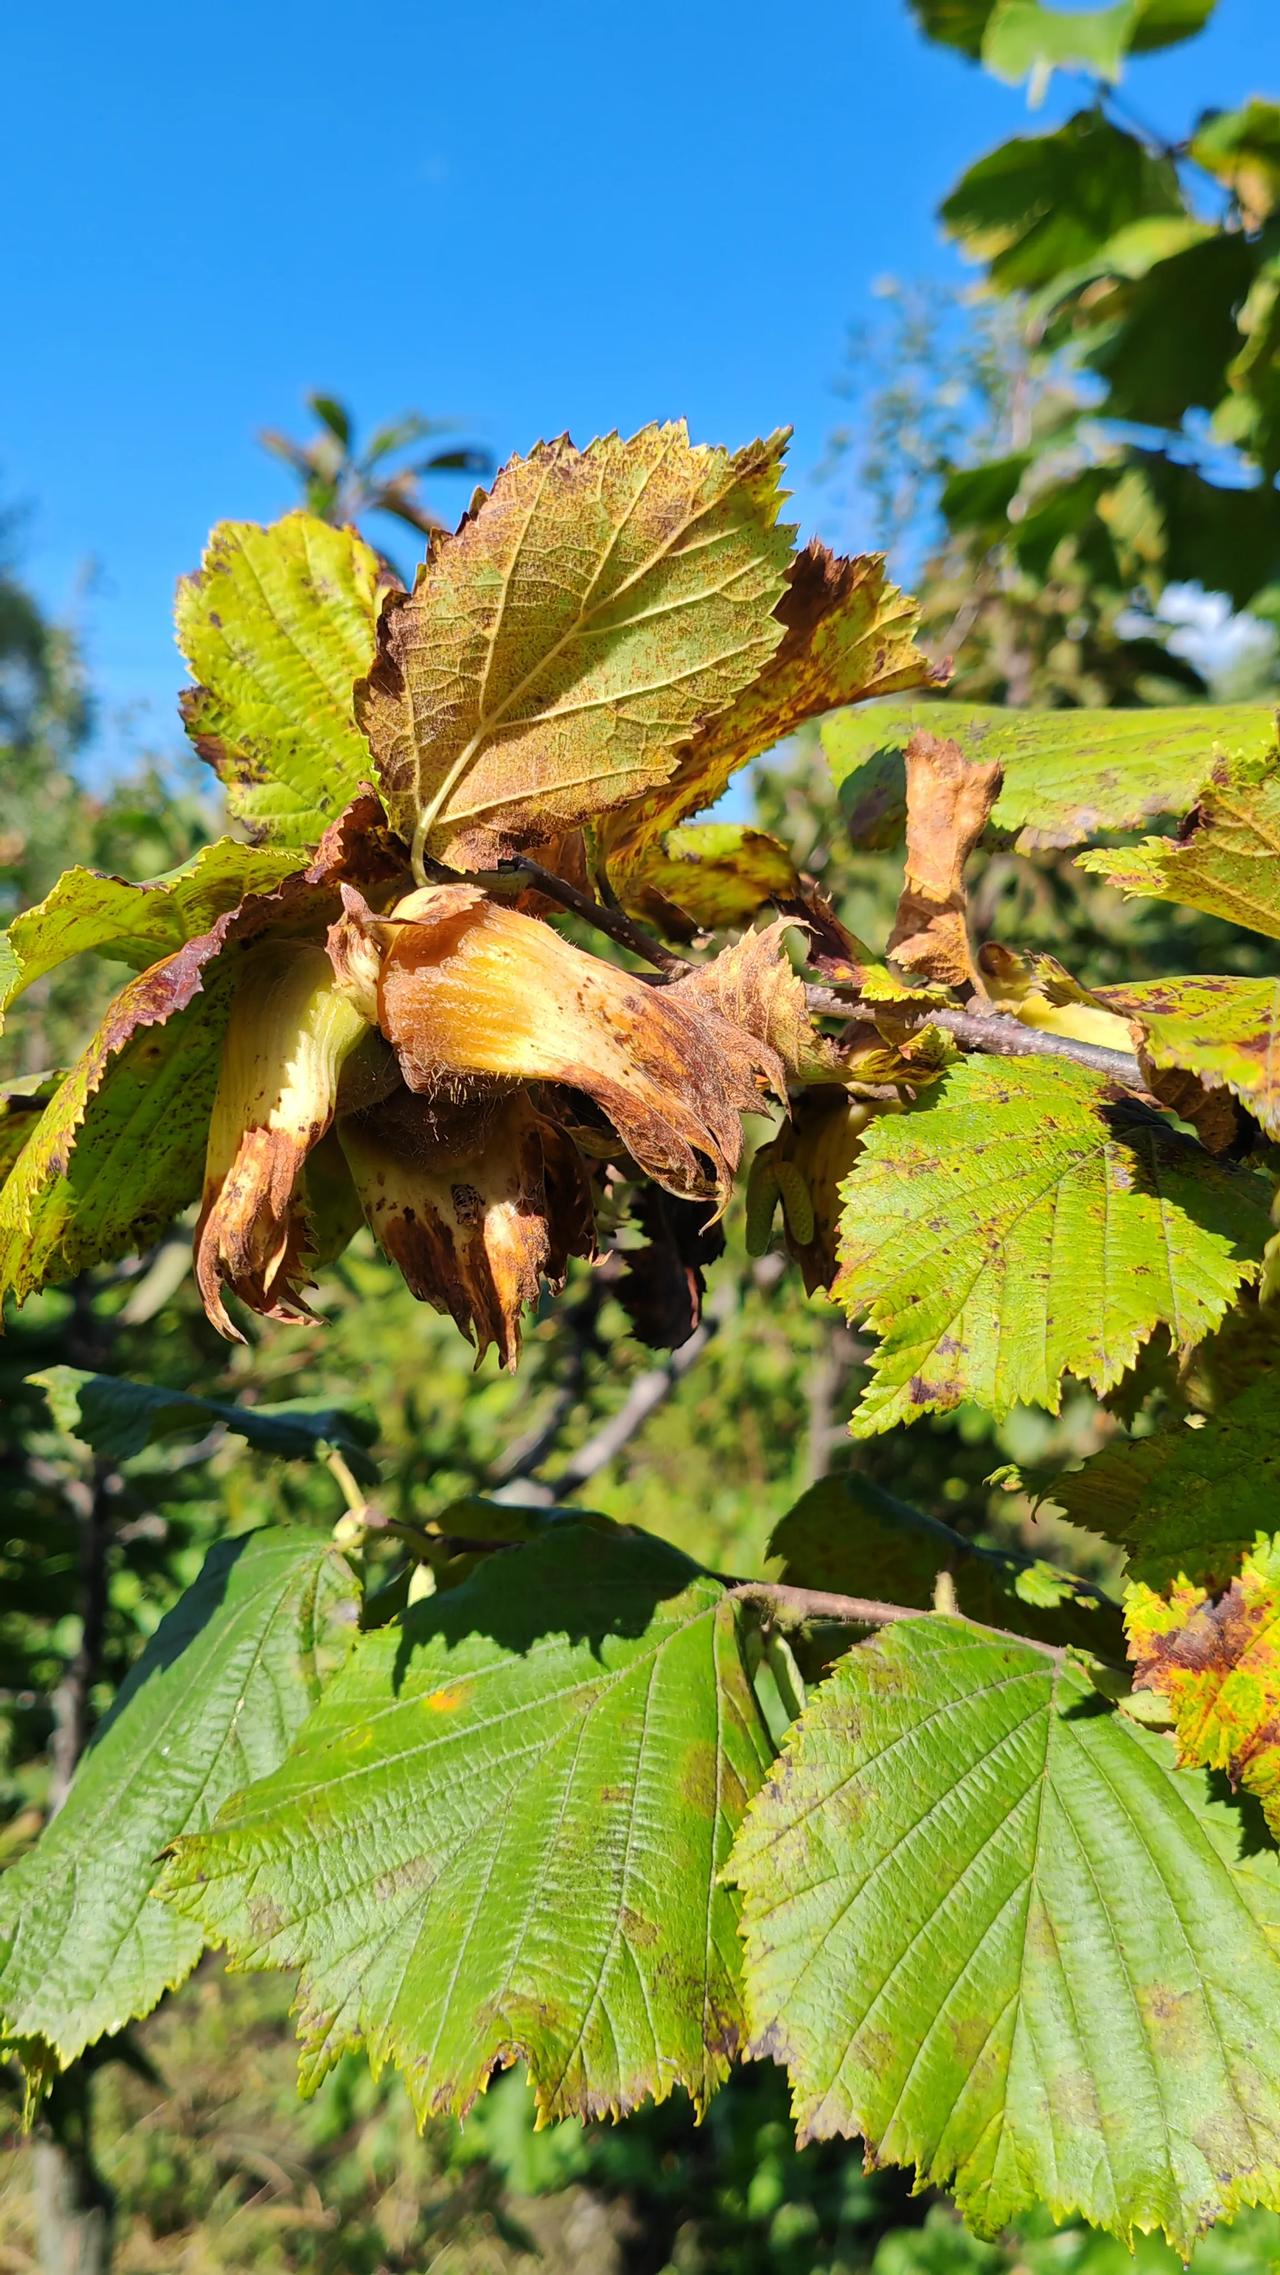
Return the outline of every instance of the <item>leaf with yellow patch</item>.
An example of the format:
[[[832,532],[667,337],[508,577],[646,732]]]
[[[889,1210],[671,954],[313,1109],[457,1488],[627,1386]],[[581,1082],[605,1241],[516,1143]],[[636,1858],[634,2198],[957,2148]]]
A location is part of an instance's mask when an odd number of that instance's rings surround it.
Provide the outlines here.
[[[1155,1069],[1185,1068],[1210,1087],[1223,1086],[1233,1093],[1273,1137],[1280,1138],[1280,980],[1197,975],[1099,990],[1099,999],[1141,1024],[1143,1055]]]
[[[784,633],[773,611],[782,592],[792,533],[777,524],[784,433],[736,453],[692,445],[681,422],[575,448],[566,436],[510,461],[451,538],[434,544],[411,594],[391,594],[381,610],[376,663],[356,691],[356,707],[394,823],[428,855],[476,868],[544,841],[652,788],[670,773],[682,744],[759,676]]]
[[[1126,1593],[1125,1614],[1135,1690],[1157,1692],[1171,1704],[1180,1763],[1220,1770],[1259,1799],[1272,1832],[1280,1838],[1280,1536],[1259,1534],[1226,1592],[1212,1602],[1203,1589],[1179,1577],[1163,1595],[1135,1582]]]
[[[709,822],[672,829],[646,853],[642,866],[626,879],[627,903],[643,916],[655,895],[689,920],[689,929],[713,930],[745,924],[767,902],[795,899],[800,883],[790,854],[775,836],[740,825]],[[658,905],[654,911],[660,919],[664,911]]]

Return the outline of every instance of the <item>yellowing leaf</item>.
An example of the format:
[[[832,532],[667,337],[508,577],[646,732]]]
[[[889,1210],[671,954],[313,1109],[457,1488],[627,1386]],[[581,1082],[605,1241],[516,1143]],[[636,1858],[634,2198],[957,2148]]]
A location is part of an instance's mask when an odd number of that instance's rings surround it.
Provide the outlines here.
[[[1273,938],[1280,936],[1280,766],[1273,761],[1221,760],[1177,840],[1151,839],[1130,850],[1097,850],[1078,856],[1077,866],[1103,876],[1127,895],[1165,900],[1192,907]]]
[[[1100,997],[1142,1024],[1144,1057],[1156,1068],[1186,1068],[1208,1086],[1224,1086],[1235,1094],[1273,1137],[1280,1137],[1280,980],[1199,975],[1102,990]]]
[[[662,787],[610,818],[600,836],[613,880],[625,895],[628,874],[642,865],[643,852],[677,822],[715,802],[736,770],[783,739],[805,721],[836,707],[935,682],[946,676],[913,645],[919,614],[915,603],[885,581],[883,559],[879,554],[840,559],[815,540],[794,559],[776,616],[785,630],[772,659],[729,709],[700,729],[682,750],[677,767]]]
[[[795,866],[785,846],[770,834],[740,825],[710,822],[672,829],[647,852],[641,869],[628,882],[628,904],[645,914],[653,894],[689,920],[689,929],[713,930],[744,924],[768,901],[794,899],[800,887]],[[665,910],[659,905],[655,911],[660,919]]]
[[[434,545],[411,594],[389,595],[380,618],[377,661],[355,699],[394,823],[434,857],[472,867],[540,842],[650,789],[669,775],[682,742],[758,677],[783,635],[774,608],[782,592],[791,534],[776,523],[784,433],[737,453],[691,445],[682,423],[596,441],[580,452],[565,437],[511,460],[453,537]]]
[[[1153,1691],[1170,1700],[1180,1763],[1221,1770],[1260,1799],[1272,1832],[1280,1838],[1280,1537],[1259,1534],[1237,1577],[1215,1603],[1199,1588],[1179,1578],[1164,1596],[1137,1582],[1126,1593],[1125,1615],[1136,1690]]]
[[[0,939],[0,1011],[6,1010],[22,991],[70,957],[92,951],[140,970],[204,932],[250,893],[269,891],[297,866],[297,855],[286,848],[252,847],[226,838],[203,848],[183,867],[140,885],[78,867],[64,872],[46,899],[18,915]]]
[[[1000,1417],[1020,1402],[1058,1409],[1063,1375],[1074,1374],[1102,1392],[1118,1382],[1158,1324],[1168,1324],[1177,1345],[1193,1344],[1223,1315],[1241,1281],[1252,1278],[1267,1232],[1267,1186],[1259,1176],[1220,1165],[1148,1113],[1111,1103],[1106,1078],[1079,1066],[968,1059],[902,1114],[877,1118],[866,1134],[862,1156],[845,1186],[836,1296],[852,1318],[864,1318],[881,1338],[868,1387],[851,1426],[858,1437],[970,1399]]]
[[[353,684],[372,662],[380,570],[377,556],[357,535],[298,512],[268,527],[227,521],[213,531],[200,573],[179,583],[176,611],[178,643],[200,685],[184,694],[180,708],[193,742],[224,782],[230,810],[260,834],[293,845],[313,844],[370,777],[369,757],[353,717]]]
[[[877,844],[899,840],[904,809],[900,755],[913,733],[922,730],[952,738],[974,762],[999,762],[1004,782],[990,818],[995,829],[1017,832],[1018,851],[1078,844],[1107,830],[1132,828],[1186,808],[1196,796],[1215,757],[1261,761],[1275,745],[1275,715],[1265,706],[1180,706],[1148,710],[1061,710],[1036,713],[945,701],[886,705],[871,711],[841,713],[824,724],[821,739],[843,802],[858,819],[858,842]]]

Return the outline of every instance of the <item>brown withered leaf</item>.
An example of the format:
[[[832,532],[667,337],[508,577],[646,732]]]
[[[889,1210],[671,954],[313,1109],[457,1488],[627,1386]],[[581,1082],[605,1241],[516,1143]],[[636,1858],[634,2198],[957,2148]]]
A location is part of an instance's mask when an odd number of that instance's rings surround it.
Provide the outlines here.
[[[839,557],[814,539],[793,560],[775,613],[784,633],[769,663],[726,710],[690,737],[669,780],[609,817],[601,829],[601,847],[616,887],[624,898],[644,881],[644,854],[674,825],[716,801],[736,769],[772,747],[807,720],[829,710],[900,690],[937,684],[947,676],[913,645],[919,616],[915,604],[885,580],[883,555]]]
[[[947,986],[979,985],[967,931],[964,874],[966,860],[981,836],[1002,780],[999,763],[966,761],[957,743],[919,730],[907,743],[907,849],[904,882],[888,950],[898,961]]]
[[[490,1085],[465,1100],[432,1102],[402,1089],[367,1112],[341,1117],[337,1130],[368,1224],[415,1297],[448,1314],[477,1349],[477,1362],[494,1342],[505,1366],[514,1369],[519,1355],[521,1311],[537,1302],[543,1283],[556,1292],[563,1286],[569,1257],[594,1254],[593,1213],[585,1170],[570,1140],[536,1112],[526,1092]]]
[[[762,1089],[784,1090],[784,1067],[776,1048],[723,1015],[705,984],[653,985],[572,945],[548,925],[490,899],[476,886],[430,887],[401,901],[388,919],[373,918],[348,894],[348,920],[377,942],[383,957],[378,989],[378,1024],[396,1048],[406,1084],[423,1096],[462,1095],[479,1079],[567,1086],[594,1101],[639,1166],[672,1192],[726,1202],[741,1150],[741,1113],[760,1109]]]
[[[430,854],[457,867],[483,867],[650,790],[670,772],[681,744],[759,675],[783,635],[773,608],[783,590],[792,532],[776,524],[784,433],[739,452],[691,446],[682,422],[596,441],[580,451],[565,436],[509,462],[450,539],[434,544],[411,594],[390,594],[380,613],[376,661],[355,693],[356,717],[366,734],[393,821]]]

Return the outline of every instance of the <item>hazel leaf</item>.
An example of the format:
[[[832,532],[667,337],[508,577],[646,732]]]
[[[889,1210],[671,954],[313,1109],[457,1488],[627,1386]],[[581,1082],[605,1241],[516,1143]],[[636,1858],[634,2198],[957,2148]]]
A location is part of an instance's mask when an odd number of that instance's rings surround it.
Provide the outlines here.
[[[1126,1547],[1131,1575],[1159,1592],[1181,1576],[1209,1591],[1224,1586],[1257,1533],[1273,1527],[1280,1494],[1280,1388],[1269,1371],[1209,1416],[1195,1416],[1137,1439],[1117,1438],[1077,1468],[1062,1473],[1043,1494],[1073,1522]]]
[[[393,822],[431,856],[476,868],[572,829],[662,782],[689,736],[759,676],[784,634],[773,609],[783,591],[792,533],[777,524],[784,432],[735,454],[691,444],[682,422],[575,448],[566,436],[509,461],[451,538],[434,545],[411,593],[388,595],[380,617],[376,663],[357,689],[356,706]]]
[[[29,986],[72,956],[92,952],[140,971],[210,929],[219,917],[238,906],[249,893],[269,892],[297,867],[297,855],[288,848],[255,847],[225,838],[201,850],[180,868],[140,885],[78,866],[64,872],[46,898],[18,915],[0,938],[0,1015]]]
[[[940,682],[947,675],[917,648],[918,605],[885,580],[883,556],[838,557],[816,540],[794,557],[776,614],[783,628],[780,644],[761,673],[725,712],[701,727],[686,744],[668,781],[608,819],[600,833],[601,849],[618,890],[626,897],[631,875],[643,876],[648,851],[675,825],[716,801],[737,769],[774,746],[808,720],[837,707]]]
[[[1019,851],[1078,844],[1109,830],[1130,829],[1189,807],[1216,756],[1261,761],[1276,744],[1275,712],[1265,706],[1183,706],[1146,710],[1015,711],[944,702],[884,705],[871,712],[842,712],[823,724],[822,743],[845,807],[855,815],[867,808],[866,826],[877,844],[901,837],[905,815],[905,782],[899,755],[918,730],[948,736],[974,763],[999,763],[1004,782],[991,814],[992,827],[1016,833]]]
[[[880,1337],[868,1387],[851,1423],[857,1437],[971,1400],[999,1417],[1021,1402],[1059,1410],[1063,1377],[1070,1373],[1104,1393],[1120,1379],[1157,1326],[1168,1324],[1179,1346],[1195,1342],[1224,1314],[1240,1284],[1253,1277],[1268,1231],[1267,1186],[1261,1177],[1217,1162],[1148,1113],[1110,1103],[1106,1078],[1080,1066],[966,1059],[903,1113],[875,1119],[845,1189],[835,1296],[852,1318],[864,1318]]]
[[[50,2049],[65,2066],[97,2039],[150,2012],[164,1992],[186,1978],[204,1946],[198,1929],[152,1898],[159,1852],[177,1835],[208,1824],[229,1792],[276,1765],[355,1629],[356,1594],[352,1573],[325,1535],[300,1528],[271,1527],[213,1547],[197,1580],[159,1626],[78,1768],[65,1803],[30,1851],[0,1877],[0,2040]]]
[[[1210,1087],[1224,1087],[1232,1092],[1272,1137],[1280,1138],[1280,980],[1197,975],[1103,990],[1101,999],[1141,1024],[1143,1057],[1156,1069],[1186,1069]]]
[[[800,2139],[863,2136],[870,2162],[915,2166],[921,2187],[954,2183],[961,2216],[987,2236],[1044,2204],[1056,2221],[1078,2215],[1124,2238],[1157,2228],[1186,2256],[1202,2227],[1255,2203],[1280,2205],[1280,1858],[1249,1840],[1236,1808],[1212,1797],[1205,1773],[1178,1771],[1169,1741],[1108,1709],[1081,1666],[959,1621],[933,1616],[903,1620],[846,1656],[810,1699],[737,1839],[730,1870],[741,1891],[752,2051],[787,2064]]]
[[[346,2047],[365,2043],[374,2067],[400,2066],[418,2116],[470,2108],[496,2068],[527,2061],[543,2117],[616,2114],[682,2085],[701,2108],[725,2072],[741,2031],[735,1900],[719,1879],[741,1816],[769,1761],[770,1744],[744,1668],[731,1599],[665,1543],[577,1522],[557,1525],[526,1547],[485,1563],[459,1586],[410,1607],[402,1626],[366,1633],[278,1771],[239,1795],[208,1833],[176,1845],[162,1892],[246,1968],[298,1967],[303,2089],[311,2090]]]
[[[313,845],[369,779],[369,756],[353,716],[353,685],[373,659],[376,615],[382,573],[377,555],[352,530],[333,527],[307,513],[293,512],[269,527],[226,521],[213,530],[200,572],[179,584],[176,608],[178,644],[199,684],[180,699],[184,722],[198,752],[214,767],[224,786],[231,812],[257,834],[291,846]]]
[[[1177,839],[1151,839],[1129,850],[1094,850],[1078,857],[1078,867],[1103,875],[1127,896],[1159,899],[1187,906],[1277,940],[1280,932],[1280,763],[1241,756],[1219,761]]]
[[[1180,1763],[1225,1771],[1232,1782],[1258,1797],[1273,1835],[1280,1838],[1280,1536],[1259,1534],[1227,1590],[1214,1602],[1203,1589],[1179,1577],[1162,1596],[1139,1581],[1127,1591],[1125,1613],[1135,1690],[1155,1692],[1171,1704]]]

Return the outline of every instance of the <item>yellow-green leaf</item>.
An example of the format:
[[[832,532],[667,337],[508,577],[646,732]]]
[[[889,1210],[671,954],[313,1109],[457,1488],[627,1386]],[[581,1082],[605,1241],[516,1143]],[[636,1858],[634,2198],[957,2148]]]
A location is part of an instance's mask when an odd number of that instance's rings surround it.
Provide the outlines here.
[[[1154,1067],[1188,1069],[1207,1085],[1228,1087],[1272,1136],[1280,1138],[1280,980],[1198,976],[1100,990],[1101,999],[1142,1024],[1144,1054]]]
[[[376,554],[354,533],[296,511],[271,526],[226,522],[213,531],[200,573],[179,583],[176,610],[178,643],[199,685],[182,696],[183,719],[198,750],[223,780],[230,810],[260,835],[292,845],[314,844],[370,777],[369,755],[354,720],[352,687],[372,663],[380,570]]]
[[[862,2136],[874,2162],[914,2165],[922,2186],[954,2185],[963,2218],[988,2236],[1044,2205],[1057,2220],[1078,2214],[1132,2242],[1136,2232],[1161,2228],[1185,2256],[1203,2227],[1252,2203],[1280,2204],[1280,1857],[1252,1839],[1237,1807],[1213,1795],[1206,1773],[1177,1770],[1169,1740],[1110,1710],[1077,1664],[963,1622],[930,1616],[904,1620],[848,1654],[811,1696],[772,1776],[751,1805],[729,1869],[742,1890],[747,2002],[755,2053],[787,2063],[800,2138]]]
[[[72,956],[93,952],[141,970],[211,928],[218,917],[235,908],[249,893],[268,892],[299,865],[296,853],[285,847],[255,847],[225,838],[202,849],[182,867],[140,885],[79,867],[66,870],[43,901],[23,911],[0,937],[0,1013],[38,979]]]
[[[1177,840],[1151,839],[1127,851],[1096,850],[1079,856],[1077,866],[1102,875],[1127,895],[1159,899],[1188,906],[1273,938],[1280,938],[1280,766],[1274,760],[1238,758],[1219,761]]]
[[[783,634],[774,607],[783,592],[792,532],[777,524],[784,433],[735,454],[690,444],[683,422],[575,448],[566,436],[510,461],[452,538],[434,545],[411,594],[390,594],[380,616],[377,661],[357,692],[357,709],[394,822],[431,855],[476,867],[577,826],[665,780],[683,743],[761,674]]]
[[[975,762],[997,760],[1005,777],[991,816],[992,827],[1017,833],[1018,850],[1075,845],[1106,831],[1134,828],[1167,813],[1183,811],[1194,800],[1216,756],[1261,761],[1276,745],[1276,714],[1266,706],[1180,706],[1148,710],[1071,710],[1024,712],[944,702],[884,705],[872,711],[841,713],[822,727],[823,746],[846,808],[867,820],[859,842],[885,843],[901,837],[905,811],[901,752],[917,730],[949,736]],[[1095,856],[1092,866],[1115,856]]]
[[[628,904],[642,906],[645,895],[656,893],[684,914],[694,927],[709,930],[744,924],[768,901],[794,899],[800,886],[789,851],[773,835],[740,825],[709,822],[672,829],[648,851],[639,870],[626,880]]]
[[[1158,1324],[1168,1325],[1178,1346],[1195,1342],[1223,1315],[1242,1281],[1252,1277],[1268,1232],[1268,1184],[1259,1176],[1218,1163],[1152,1115],[1111,1103],[1106,1078],[1080,1066],[970,1059],[957,1066],[902,1114],[878,1117],[868,1128],[861,1158],[845,1185],[836,1298],[880,1335],[871,1378],[851,1427],[860,1437],[970,1399],[1000,1417],[1020,1402],[1058,1409],[1063,1376],[1073,1374],[1103,1393],[1120,1379]]]

